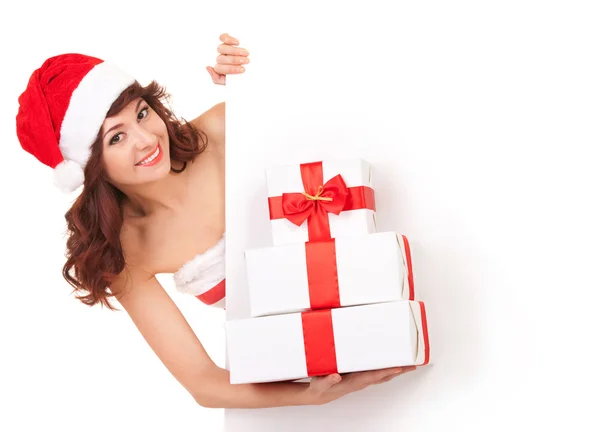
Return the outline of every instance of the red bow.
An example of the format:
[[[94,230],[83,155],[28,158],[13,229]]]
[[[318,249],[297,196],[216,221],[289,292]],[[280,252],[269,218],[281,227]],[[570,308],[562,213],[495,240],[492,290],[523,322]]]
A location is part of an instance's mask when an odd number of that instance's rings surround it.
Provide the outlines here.
[[[298,193],[282,193],[282,206],[284,217],[299,226],[311,216],[318,218],[326,217],[326,213],[332,213],[338,216],[344,208],[348,194],[348,190],[342,177],[338,174],[323,185],[319,185],[315,190]],[[310,189],[314,189],[314,185],[308,185]]]
[[[274,197],[269,197],[269,211],[271,220],[284,218],[298,226],[307,220],[308,236],[309,241],[321,241],[331,239],[328,213],[338,215],[343,211],[362,209],[370,209],[375,211],[374,194],[372,188],[365,186],[347,187],[339,173],[324,184],[322,162],[300,164],[300,170],[304,191],[300,193],[284,193],[280,196]]]

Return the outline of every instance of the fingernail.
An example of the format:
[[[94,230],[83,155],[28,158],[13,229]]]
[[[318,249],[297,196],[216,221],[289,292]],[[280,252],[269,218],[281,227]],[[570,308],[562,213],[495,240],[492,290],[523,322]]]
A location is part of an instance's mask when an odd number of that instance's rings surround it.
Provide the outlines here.
[[[238,67],[238,71],[240,72],[244,72],[245,70],[245,68],[243,67]]]

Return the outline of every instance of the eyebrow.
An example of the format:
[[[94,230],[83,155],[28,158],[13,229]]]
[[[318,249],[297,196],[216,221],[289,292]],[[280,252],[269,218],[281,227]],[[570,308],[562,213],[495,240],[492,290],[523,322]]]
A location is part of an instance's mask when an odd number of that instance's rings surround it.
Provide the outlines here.
[[[115,129],[124,126],[122,125],[124,124],[120,123],[116,125],[115,125],[106,131],[103,137],[103,139],[107,137],[105,136],[110,132]],[[136,107],[135,111],[138,112],[136,111],[140,108],[139,107],[144,100],[145,99],[141,98],[140,99],[137,104]]]

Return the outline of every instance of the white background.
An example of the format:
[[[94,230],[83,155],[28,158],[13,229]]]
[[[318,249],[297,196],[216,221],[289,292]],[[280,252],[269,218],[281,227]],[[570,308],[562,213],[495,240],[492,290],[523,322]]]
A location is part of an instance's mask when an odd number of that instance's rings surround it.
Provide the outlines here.
[[[15,133],[15,118],[18,108],[17,98],[25,88],[30,75],[47,57],[68,52],[80,52],[113,61],[145,84],[154,78],[172,94],[172,105],[176,114],[190,120],[225,98],[225,87],[214,85],[204,66],[215,64],[220,34],[227,31],[225,13],[216,2],[205,2],[201,7],[185,1],[153,2],[104,1],[96,4],[60,1],[50,2],[14,2],[4,8],[0,34],[2,42],[1,79],[3,90],[0,100],[0,128],[3,156],[0,160],[2,238],[0,242],[1,264],[2,310],[0,314],[1,351],[0,364],[0,430],[8,432],[53,430],[68,431],[172,431],[223,430],[223,410],[202,409],[172,376],[149,347],[124,311],[115,312],[82,304],[70,296],[71,288],[62,277],[65,226],[64,215],[76,195],[63,195],[52,183],[52,170],[21,149]],[[225,366],[224,311],[202,305],[197,299],[175,291],[171,275],[159,275],[159,279],[185,316],[213,359],[221,366]]]
[[[104,2],[83,12],[81,2],[13,2],[3,13],[0,127],[4,156],[1,160],[2,274],[0,430],[211,430],[222,429],[223,411],[198,408],[150,350],[124,312],[115,313],[78,304],[62,278],[64,214],[73,199],[53,188],[51,171],[18,147],[14,125],[18,98],[32,72],[49,56],[64,52],[84,52],[114,61],[144,82],[157,78],[172,94],[176,114],[191,119],[228,96],[228,318],[242,317],[248,312],[240,255],[244,248],[268,244],[268,222],[264,217],[264,165],[272,162],[312,160],[339,153],[364,157],[379,171],[378,214],[380,228],[400,230],[412,241],[416,285],[428,307],[436,364],[324,406],[225,411],[226,431],[351,431],[524,430],[554,426],[597,430],[594,391],[598,384],[596,345],[599,253],[598,158],[594,157],[599,138],[599,12],[593,1],[418,2],[404,3],[371,1],[360,7],[345,3],[231,2]],[[169,275],[161,278],[214,360],[224,365],[223,314],[174,292]],[[227,89],[213,85],[203,67],[214,62],[218,35],[227,30],[250,50],[252,62],[244,76],[228,79]]]
[[[466,2],[426,2],[369,2],[360,8],[321,2],[315,7],[283,5],[264,10],[258,26],[255,2],[240,12],[232,31],[241,34],[253,57],[248,73],[227,82],[228,320],[249,316],[242,257],[243,249],[270,245],[264,167],[272,163],[308,162],[341,154],[366,158],[378,171],[376,194],[380,230],[399,230],[412,241],[416,288],[428,306],[435,364],[324,406],[281,408],[257,411],[225,410],[226,431],[412,431],[542,430],[553,425],[565,430],[598,430],[595,389],[598,383],[597,353],[600,217],[598,204],[600,115],[599,13],[592,2]]]

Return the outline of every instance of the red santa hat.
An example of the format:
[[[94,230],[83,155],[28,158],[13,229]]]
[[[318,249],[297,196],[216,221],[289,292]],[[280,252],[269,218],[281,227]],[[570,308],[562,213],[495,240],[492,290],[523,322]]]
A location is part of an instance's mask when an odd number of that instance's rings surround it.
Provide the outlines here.
[[[91,153],[91,147],[97,137],[108,111],[112,104],[125,89],[135,82],[135,79],[114,65],[97,58],[79,54],[62,54],[48,59],[31,75],[26,90],[18,97],[19,109],[16,118],[17,135],[22,147],[46,165],[54,169],[54,182],[63,192],[72,192],[84,183],[83,170]]]

